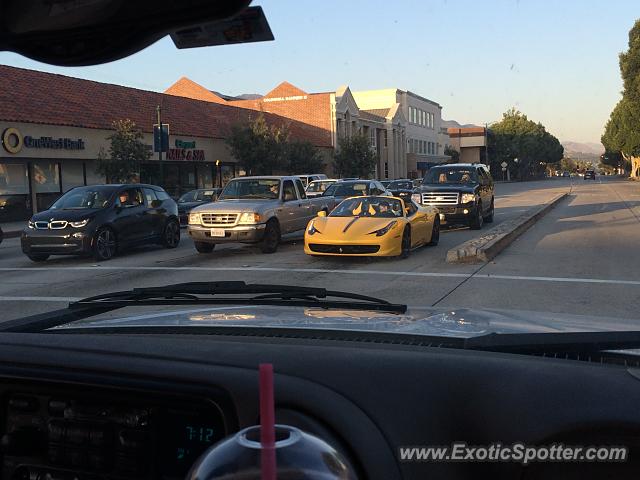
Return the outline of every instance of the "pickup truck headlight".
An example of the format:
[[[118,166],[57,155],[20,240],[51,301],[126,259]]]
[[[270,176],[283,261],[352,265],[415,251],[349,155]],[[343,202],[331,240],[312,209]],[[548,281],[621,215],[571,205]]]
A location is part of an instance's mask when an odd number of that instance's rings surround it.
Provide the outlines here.
[[[384,235],[392,229],[394,228],[398,221],[394,220],[389,223],[389,224],[382,228],[372,232],[370,232],[370,234],[374,234],[379,237]]]
[[[201,223],[200,218],[200,214],[198,213],[189,213],[188,222],[190,224],[196,225]]]
[[[260,222],[261,218],[259,214],[252,212],[244,212],[246,213],[242,213],[239,219],[239,224],[255,224]]]
[[[421,194],[417,193],[415,193],[411,195],[411,199],[414,203],[421,204],[421,200],[422,200]]]
[[[461,197],[461,203],[470,203],[475,202],[476,197],[474,193],[463,193]]]
[[[86,219],[82,220],[73,222],[69,222],[70,226],[76,228],[80,228],[86,226],[90,221],[90,219]]]

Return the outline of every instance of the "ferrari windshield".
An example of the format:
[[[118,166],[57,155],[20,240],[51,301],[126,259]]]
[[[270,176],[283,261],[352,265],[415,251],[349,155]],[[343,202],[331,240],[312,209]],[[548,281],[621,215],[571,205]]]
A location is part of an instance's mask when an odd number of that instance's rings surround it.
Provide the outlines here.
[[[330,217],[367,217],[388,218],[403,217],[401,200],[387,197],[364,197],[362,198],[350,198],[345,200],[341,203],[331,212]]]
[[[52,210],[71,210],[98,209],[103,208],[108,205],[115,188],[110,186],[94,186],[90,187],[78,187],[71,190],[58,199],[51,207]]]

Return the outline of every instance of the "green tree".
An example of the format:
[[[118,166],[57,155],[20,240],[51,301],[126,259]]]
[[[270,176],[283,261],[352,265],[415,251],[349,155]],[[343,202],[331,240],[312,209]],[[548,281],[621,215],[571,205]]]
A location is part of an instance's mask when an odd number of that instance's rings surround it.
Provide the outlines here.
[[[370,176],[374,173],[377,160],[377,156],[371,148],[370,140],[365,135],[357,134],[350,137],[346,137],[340,138],[338,144],[339,148],[334,157],[334,171],[337,176],[342,177],[357,177],[366,178]]]
[[[225,140],[232,154],[249,175],[269,175],[287,168],[287,147],[289,132],[286,126],[269,125],[266,120],[264,114],[260,113],[256,118],[250,121],[248,125],[233,125],[230,133]]]
[[[108,152],[101,151],[97,160],[96,171],[99,175],[103,175],[107,182],[116,183],[127,183],[139,181],[140,163],[149,159],[150,153],[145,145],[142,141],[143,135],[134,122],[128,119],[112,121],[114,132],[107,139],[111,142]]]
[[[491,125],[491,135],[488,136],[490,157],[492,171],[497,172],[501,170],[500,164],[506,161],[512,178],[523,180],[541,175],[549,164],[557,164],[563,157],[564,150],[558,139],[547,131],[543,125],[528,119],[526,115],[513,108],[503,114],[502,120]]]
[[[308,141],[294,141],[287,144],[286,149],[286,169],[288,173],[293,175],[298,174],[324,172],[323,158],[319,150]]]
[[[601,140],[606,150],[614,162],[612,153],[618,152],[629,165],[631,177],[640,177],[640,20],[637,20],[629,32],[628,50],[619,55],[619,64],[623,85],[622,98],[614,108],[605,126],[605,130]]]
[[[453,163],[457,163],[459,162],[460,154],[458,151],[451,147],[450,146],[446,146],[444,150],[444,155],[447,155],[451,157],[451,162]]]

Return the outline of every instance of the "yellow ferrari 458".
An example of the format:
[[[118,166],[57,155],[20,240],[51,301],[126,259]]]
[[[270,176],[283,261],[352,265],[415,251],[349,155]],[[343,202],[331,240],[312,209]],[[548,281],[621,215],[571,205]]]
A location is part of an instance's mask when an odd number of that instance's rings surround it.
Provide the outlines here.
[[[328,216],[323,212],[309,222],[305,231],[305,253],[311,255],[356,256],[399,256],[406,258],[414,248],[424,245],[435,245],[439,242],[440,222],[437,208],[420,206],[408,199],[406,203],[401,198],[381,196],[349,197],[338,205]]]

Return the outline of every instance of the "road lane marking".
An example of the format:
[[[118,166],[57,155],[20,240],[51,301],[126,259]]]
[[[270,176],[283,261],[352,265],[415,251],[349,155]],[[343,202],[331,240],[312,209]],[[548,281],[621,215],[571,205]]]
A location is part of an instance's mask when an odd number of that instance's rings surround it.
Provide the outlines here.
[[[182,267],[160,266],[101,266],[99,267],[33,267],[29,268],[19,267],[0,267],[0,271],[24,272],[69,271],[174,271],[185,271],[196,272],[200,271],[235,272],[268,272],[285,273],[289,272],[346,275],[370,275],[443,278],[464,278],[492,280],[514,280],[542,282],[602,284],[640,286],[640,280],[605,279],[595,278],[567,277],[533,276],[488,274],[432,272],[372,270],[355,269],[349,270],[313,268],[246,267]]]

